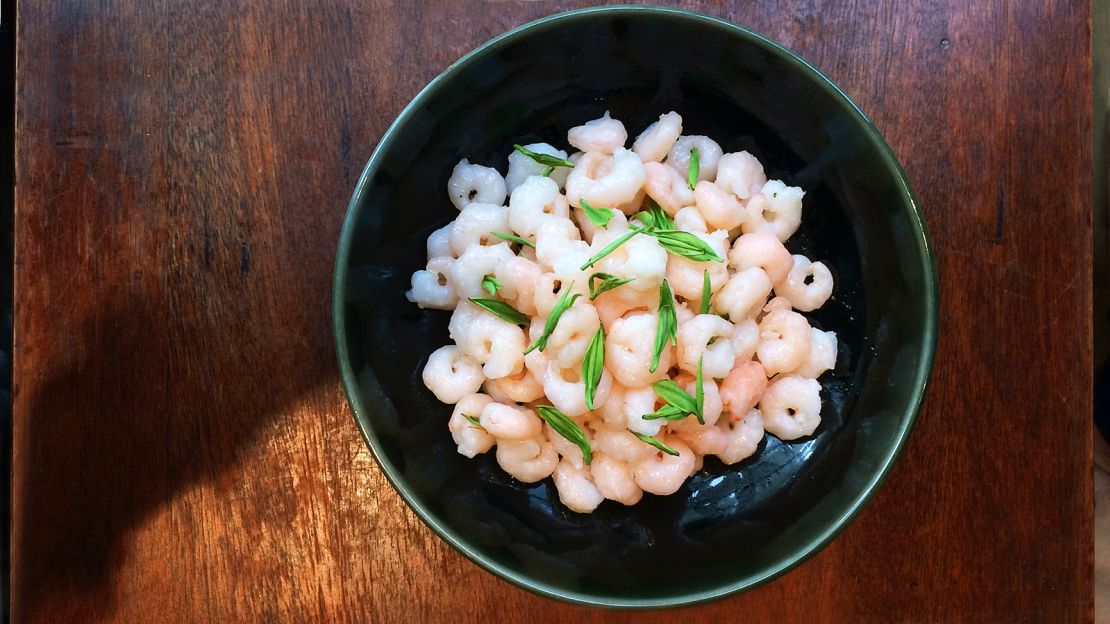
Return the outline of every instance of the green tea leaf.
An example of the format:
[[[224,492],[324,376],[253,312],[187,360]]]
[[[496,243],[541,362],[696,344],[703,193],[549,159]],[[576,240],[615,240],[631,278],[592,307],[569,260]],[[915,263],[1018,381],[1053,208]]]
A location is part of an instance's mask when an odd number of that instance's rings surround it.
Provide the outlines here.
[[[637,438],[646,443],[669,455],[675,456],[679,456],[680,453],[662,442],[652,437],[636,432],[632,432]]]
[[[598,272],[591,275],[588,280],[589,290],[589,299],[592,301],[605,292],[609,291],[629,282],[633,281],[633,278],[619,278],[610,274],[602,272]],[[602,280],[600,285],[594,284],[597,279]]]
[[[468,299],[473,303],[497,316],[503,320],[517,325],[526,326],[530,323],[528,317],[505,302],[493,299],[472,297]]]
[[[672,230],[676,229],[675,223],[655,200],[649,197],[647,202],[651,213],[655,220],[657,229],[666,230]]]
[[[483,277],[481,284],[482,288],[488,292],[491,296],[495,296],[500,287],[500,285],[496,278],[490,275],[487,275]]]
[[[697,261],[723,261],[713,248],[700,238],[691,233],[674,230],[655,230],[648,233],[656,238],[659,242],[668,252]]]
[[[700,314],[708,314],[710,311],[710,304],[712,295],[712,291],[710,277],[708,271],[704,269],[703,274],[702,294],[700,308]]]
[[[554,156],[535,152],[524,147],[518,144],[514,144],[514,149],[530,158],[537,163],[549,167],[563,167],[572,168],[576,165],[568,160]]]
[[[684,390],[675,382],[669,379],[665,379],[651,384],[656,395],[662,399],[669,405],[682,410],[688,414],[698,414],[697,400]]]
[[[467,414],[463,414],[464,419],[466,420],[473,426],[480,429],[483,429],[479,419],[471,415]]]
[[[515,243],[530,247],[535,248],[535,244],[528,240],[514,235],[497,232],[492,232],[492,235],[508,242]]]
[[[541,352],[546,348],[547,342],[557,325],[559,319],[565,311],[571,307],[580,294],[575,294],[570,297],[573,281],[565,288],[563,292],[546,321],[543,332],[540,338],[527,348],[524,353],[525,355],[538,348]]]
[[[588,203],[583,197],[579,202],[589,220],[596,226],[606,228],[608,224],[613,217],[613,209],[609,208],[595,208]]]
[[[549,177],[552,172],[554,171],[555,167],[550,165],[549,165],[545,167],[544,168],[541,173],[541,176],[545,177]]]
[[[649,197],[647,200],[648,210],[637,213],[633,218],[640,221],[648,230],[674,230],[676,227],[674,223],[657,202]]]
[[[590,267],[603,258],[614,251],[637,234],[642,232],[646,229],[642,227],[630,231],[616,239],[592,257],[580,267],[580,270],[585,270]]]
[[[579,447],[582,453],[585,464],[590,465],[592,456],[588,438],[578,424],[555,407],[547,405],[539,405],[535,409],[542,419],[550,425],[552,429],[571,442]]]
[[[690,162],[688,172],[688,185],[691,190],[693,190],[697,183],[700,170],[699,155],[699,151],[696,147],[691,150],[690,157]]]
[[[658,310],[658,322],[654,345],[652,362],[649,371],[654,372],[658,367],[660,356],[668,341],[676,345],[677,316],[674,306],[674,301],[668,281],[664,279],[660,287],[660,300]]]
[[[702,367],[703,356],[699,356],[699,360],[697,369],[696,378],[695,393],[696,415],[700,424],[705,424],[703,412],[704,410],[704,393]]]
[[[672,405],[664,405],[654,412],[642,415],[643,420],[664,419],[670,421],[681,420],[687,417],[690,412],[683,410]]]
[[[604,346],[604,328],[599,326],[589,345],[582,363],[582,379],[585,386],[585,400],[589,410],[594,410],[594,401],[599,383],[603,374],[605,353]]]

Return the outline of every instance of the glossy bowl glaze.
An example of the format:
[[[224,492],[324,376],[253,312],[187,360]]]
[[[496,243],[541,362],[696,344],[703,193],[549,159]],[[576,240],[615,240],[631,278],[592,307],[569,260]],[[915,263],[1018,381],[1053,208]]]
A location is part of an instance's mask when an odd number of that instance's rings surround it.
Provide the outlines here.
[[[937,324],[937,283],[926,231],[908,181],[881,135],[845,95],[808,64],[781,46],[726,21],[669,9],[621,6],[551,16],[500,36],[453,64],[414,99],[380,140],[354,192],[339,243],[333,298],[334,327],[341,373],[356,422],[389,481],[429,527],[479,565],[528,590],[569,601],[619,607],[671,606],[712,599],[748,588],[787,571],[826,544],[858,512],[891,467],[913,426],[931,369]],[[764,163],[769,176],[806,189],[803,226],[787,245],[792,251],[827,261],[837,279],[834,295],[824,308],[809,315],[815,325],[838,332],[841,352],[835,369],[823,377],[823,422],[812,437],[787,443],[768,435],[753,458],[728,468],[712,458],[674,496],[649,496],[632,508],[606,500],[593,514],[576,514],[562,506],[550,479],[529,486],[500,471],[491,452],[471,461],[457,454],[446,426],[451,408],[438,402],[422,383],[420,372],[429,353],[448,342],[448,312],[419,309],[403,298],[411,274],[424,266],[426,236],[458,215],[446,196],[446,181],[455,163],[463,157],[504,170],[511,144],[545,141],[564,146],[566,130],[609,110],[634,135],[667,110],[682,113],[685,133],[711,135],[727,152],[747,149]]]

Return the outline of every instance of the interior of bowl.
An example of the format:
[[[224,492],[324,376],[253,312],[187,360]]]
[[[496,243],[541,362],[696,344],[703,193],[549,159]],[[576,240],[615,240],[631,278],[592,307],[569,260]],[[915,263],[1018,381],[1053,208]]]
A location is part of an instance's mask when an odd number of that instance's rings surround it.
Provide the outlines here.
[[[335,286],[335,322],[340,363],[356,420],[388,478],[433,529],[480,564],[525,587],[564,599],[617,606],[652,606],[704,600],[747,587],[781,573],[823,545],[855,513],[893,461],[915,417],[931,364],[935,330],[936,286],[926,235],[907,183],[881,137],[845,97],[804,62],[761,37],[717,20],[669,10],[622,8],[555,16],[498,38],[450,68],[415,100],[380,142],[354,195],[340,245]],[[836,290],[824,308],[808,315],[815,326],[836,331],[841,346],[836,368],[822,377],[823,422],[812,437],[785,443],[768,434],[754,457],[731,467],[712,459],[673,496],[651,496],[631,508],[607,500],[592,514],[572,513],[561,504],[550,479],[527,486],[504,474],[490,453],[471,460],[457,454],[446,425],[451,411],[425,388],[419,375],[429,353],[448,342],[449,312],[419,309],[404,298],[410,275],[426,263],[426,236],[459,214],[447,199],[446,180],[461,157],[504,171],[511,144],[545,141],[565,148],[566,130],[609,111],[635,135],[665,111],[681,112],[685,134],[706,134],[728,151],[748,150],[763,162],[769,176],[806,190],[802,228],[787,242],[791,251],[825,261],[834,271]]]

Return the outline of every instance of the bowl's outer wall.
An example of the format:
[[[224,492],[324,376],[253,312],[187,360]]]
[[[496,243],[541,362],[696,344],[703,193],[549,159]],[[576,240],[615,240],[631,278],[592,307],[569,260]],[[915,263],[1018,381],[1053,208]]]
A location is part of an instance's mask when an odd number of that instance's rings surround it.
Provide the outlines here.
[[[932,355],[935,327],[935,279],[923,228],[904,179],[881,138],[845,98],[803,63],[760,38],[706,19],[663,11],[602,11],[556,19],[503,38],[455,66],[416,99],[377,149],[353,202],[340,251],[336,290],[338,346],[356,418],[391,481],[434,529],[477,561],[527,587],[566,599],[641,607],[699,600],[739,589],[779,573],[814,551],[855,511],[892,461],[914,418]],[[448,342],[448,312],[420,310],[403,298],[410,274],[424,266],[426,236],[458,215],[446,197],[446,178],[460,157],[505,170],[508,147],[543,140],[564,148],[566,130],[608,110],[634,135],[663,113],[674,109],[684,116],[684,134],[706,134],[728,151],[748,150],[763,162],[769,176],[806,189],[803,227],[787,244],[792,251],[825,261],[834,271],[837,289],[826,307],[809,315],[814,325],[838,332],[840,352],[836,369],[823,378],[823,422],[814,437],[786,444],[769,435],[753,458],[729,468],[712,459],[675,496],[646,498],[633,508],[606,501],[594,514],[576,514],[563,507],[550,480],[526,486],[499,470],[491,452],[471,461],[457,454],[446,427],[451,408],[439,403],[419,379],[427,354]]]

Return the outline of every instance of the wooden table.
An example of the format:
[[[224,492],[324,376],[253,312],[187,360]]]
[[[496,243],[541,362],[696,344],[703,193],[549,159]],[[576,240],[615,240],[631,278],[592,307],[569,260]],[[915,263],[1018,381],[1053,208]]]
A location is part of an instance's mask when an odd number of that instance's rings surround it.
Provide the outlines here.
[[[434,536],[389,488],[357,433],[340,387],[328,313],[334,249],[349,195],[377,139],[411,96],[453,60],[499,32],[579,2],[367,2],[74,0],[66,3],[20,2],[18,32],[13,614],[20,622],[607,621],[613,614],[549,602],[485,574]],[[936,248],[942,286],[942,326],[933,381],[922,417],[898,466],[864,513],[832,545],[790,575],[750,593],[693,609],[647,615],[643,621],[1072,621],[1090,619],[1092,610],[1090,72],[1088,1],[834,1],[782,2],[682,4],[762,31],[811,60],[861,105],[892,144],[918,191]]]

